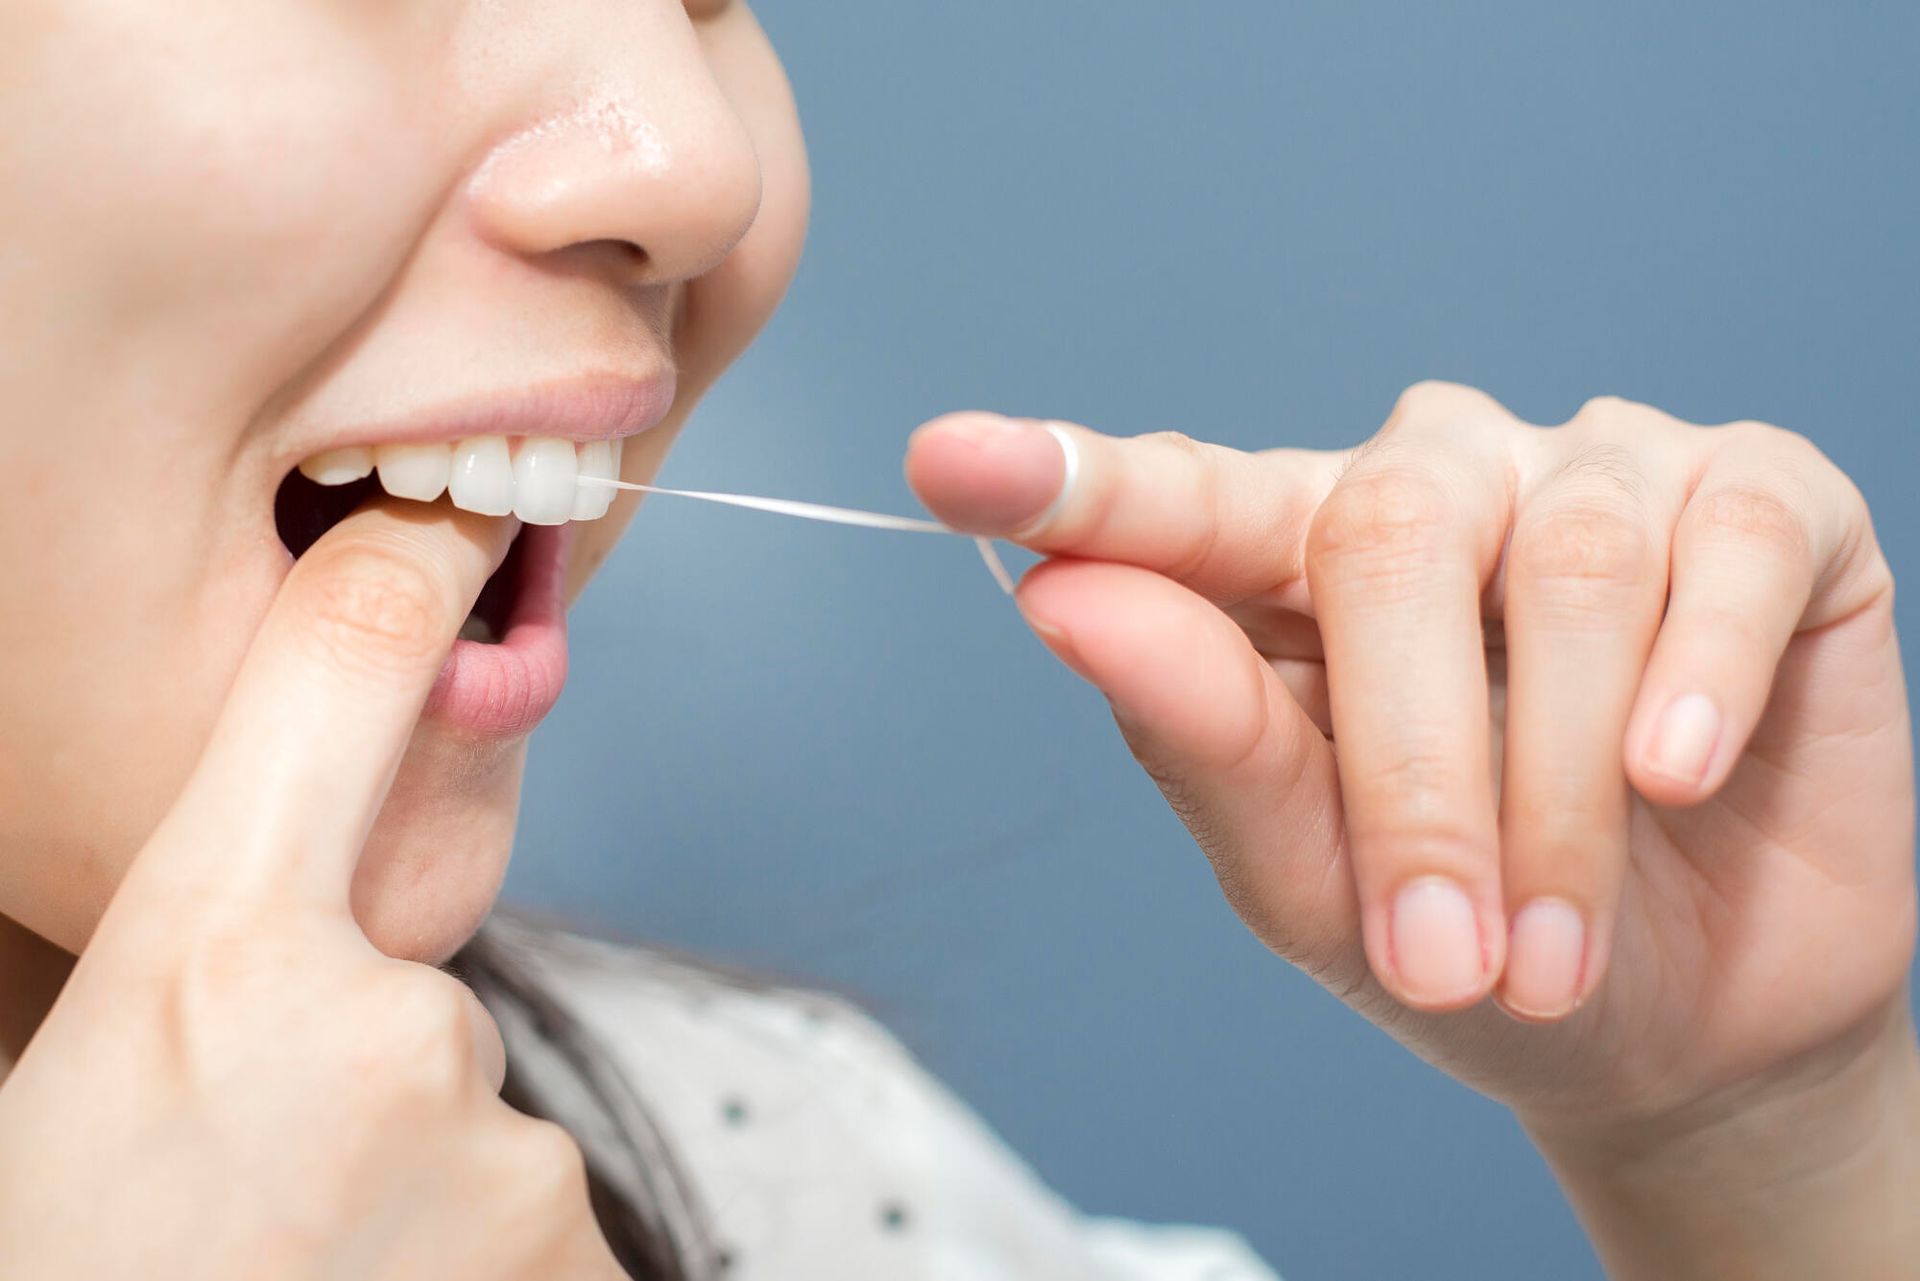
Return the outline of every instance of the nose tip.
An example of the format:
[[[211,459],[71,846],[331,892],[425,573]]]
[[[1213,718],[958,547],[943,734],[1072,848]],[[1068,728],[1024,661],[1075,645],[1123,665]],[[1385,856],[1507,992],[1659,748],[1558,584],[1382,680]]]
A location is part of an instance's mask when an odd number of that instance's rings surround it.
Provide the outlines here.
[[[580,246],[612,243],[623,251],[609,256],[629,283],[657,284],[696,278],[719,264],[752,226],[761,198],[761,169],[746,127],[716,90],[701,101],[682,96],[667,110],[650,111],[643,102],[606,96],[554,115],[503,140],[483,161],[468,184],[467,199],[478,233],[504,250],[529,257],[554,254]]]

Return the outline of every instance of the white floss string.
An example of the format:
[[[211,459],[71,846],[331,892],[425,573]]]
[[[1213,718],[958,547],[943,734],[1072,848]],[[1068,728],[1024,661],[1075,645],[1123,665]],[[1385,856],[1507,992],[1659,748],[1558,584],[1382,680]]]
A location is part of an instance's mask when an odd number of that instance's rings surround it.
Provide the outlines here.
[[[579,483],[701,500],[800,518],[869,528],[907,532],[949,534],[972,538],[995,581],[1007,595],[1014,594],[1014,582],[989,538],[965,534],[936,521],[898,516],[788,499],[677,489],[597,477],[580,476]]]

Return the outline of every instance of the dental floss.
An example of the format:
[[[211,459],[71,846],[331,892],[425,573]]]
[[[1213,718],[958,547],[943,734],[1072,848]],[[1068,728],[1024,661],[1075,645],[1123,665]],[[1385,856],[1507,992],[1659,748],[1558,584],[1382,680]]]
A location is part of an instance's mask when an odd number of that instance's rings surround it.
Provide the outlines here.
[[[1014,581],[989,538],[969,535],[936,521],[898,516],[796,500],[678,489],[592,476],[578,476],[578,483],[602,485],[620,489],[701,500],[805,519],[869,528],[907,532],[949,534],[972,537],[989,571],[1005,594],[1012,595],[1015,589]]]
[[[1074,438],[1065,424],[1055,421],[1049,421],[1039,424],[1058,444],[1064,456],[1064,476],[1061,486],[1048,507],[1015,532],[1014,537],[1021,538],[1032,532],[1045,528],[1057,518],[1076,488],[1080,462],[1079,450]]]

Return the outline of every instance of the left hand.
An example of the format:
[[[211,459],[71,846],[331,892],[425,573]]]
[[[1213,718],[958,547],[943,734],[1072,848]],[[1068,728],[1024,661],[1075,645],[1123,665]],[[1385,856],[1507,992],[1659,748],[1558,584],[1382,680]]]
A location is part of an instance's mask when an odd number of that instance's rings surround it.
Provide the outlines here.
[[[1057,439],[1038,424],[959,414],[920,429],[908,452],[907,475],[929,508],[954,527],[1011,538],[1050,557],[1021,582],[1019,608],[1056,655],[1105,693],[1127,742],[1205,850],[1234,909],[1261,939],[1434,1062],[1537,1121],[1573,1117],[1594,1125],[1690,1115],[1814,1061],[1912,1037],[1903,997],[1915,926],[1912,737],[1892,615],[1892,580],[1858,489],[1805,438],[1753,422],[1701,428],[1623,400],[1595,400],[1562,426],[1530,426],[1471,388],[1426,383],[1405,394],[1376,438],[1356,450],[1233,450],[1169,432],[1122,440],[1059,424],[1077,456],[1072,483]]]

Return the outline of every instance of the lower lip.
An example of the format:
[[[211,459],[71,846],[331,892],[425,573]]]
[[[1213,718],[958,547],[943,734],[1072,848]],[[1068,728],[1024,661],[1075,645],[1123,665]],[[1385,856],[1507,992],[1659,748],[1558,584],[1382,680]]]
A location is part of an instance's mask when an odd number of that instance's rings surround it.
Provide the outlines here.
[[[552,526],[524,526],[519,535],[520,577],[510,617],[498,644],[457,639],[429,695],[424,713],[437,721],[485,738],[510,739],[527,734],[553,710],[564,685],[568,664],[564,588],[574,526],[567,524]]]

